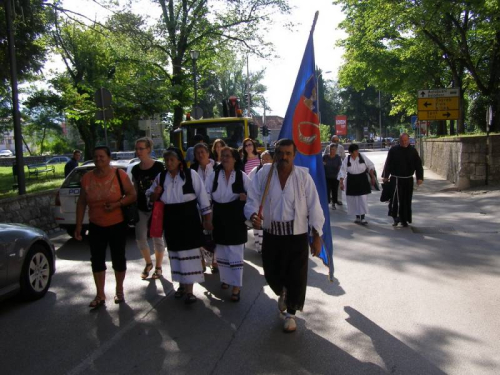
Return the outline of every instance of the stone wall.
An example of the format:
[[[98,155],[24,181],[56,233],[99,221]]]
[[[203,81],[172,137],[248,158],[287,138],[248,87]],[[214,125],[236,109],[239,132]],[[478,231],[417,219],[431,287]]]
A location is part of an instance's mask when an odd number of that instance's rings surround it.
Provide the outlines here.
[[[488,168],[488,183],[500,183],[500,135],[490,136],[491,151],[489,162],[487,162],[487,136],[469,137],[460,137],[432,139],[423,140],[421,149],[418,144],[416,149],[422,151],[422,159],[425,166],[455,184],[459,190],[477,186],[485,185],[486,180],[487,166]]]
[[[59,228],[54,219],[52,208],[55,203],[55,196],[57,189],[48,191],[24,195],[0,200],[0,222],[5,223],[20,223],[39,228],[49,233]]]

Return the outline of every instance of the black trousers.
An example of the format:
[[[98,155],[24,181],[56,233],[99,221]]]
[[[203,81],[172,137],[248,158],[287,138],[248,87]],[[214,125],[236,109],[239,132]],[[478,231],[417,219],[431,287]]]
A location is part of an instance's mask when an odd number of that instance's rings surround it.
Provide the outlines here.
[[[304,305],[307,285],[308,259],[309,248],[307,233],[298,235],[281,236],[270,234],[264,230],[262,249],[262,254],[264,273],[267,282],[276,295],[280,295],[285,287],[287,291],[286,301],[287,309],[298,310],[302,310]]]
[[[90,246],[92,271],[95,273],[105,271],[107,268],[105,263],[106,257],[106,250],[109,245],[113,269],[118,272],[126,271],[126,259],[125,254],[127,225],[123,222],[107,227],[102,227],[90,222],[89,225],[89,242]]]
[[[339,182],[336,178],[334,179],[330,179],[326,178],[327,184],[327,191],[328,203],[330,204],[331,202],[336,203],[338,202],[338,196],[337,198]]]

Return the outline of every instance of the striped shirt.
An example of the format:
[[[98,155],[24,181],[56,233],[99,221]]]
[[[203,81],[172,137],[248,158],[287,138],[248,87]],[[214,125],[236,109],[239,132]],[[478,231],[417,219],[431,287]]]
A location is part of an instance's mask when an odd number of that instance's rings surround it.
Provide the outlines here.
[[[256,167],[260,165],[260,158],[257,157],[253,159],[247,159],[247,160],[244,167],[244,171],[247,175]]]

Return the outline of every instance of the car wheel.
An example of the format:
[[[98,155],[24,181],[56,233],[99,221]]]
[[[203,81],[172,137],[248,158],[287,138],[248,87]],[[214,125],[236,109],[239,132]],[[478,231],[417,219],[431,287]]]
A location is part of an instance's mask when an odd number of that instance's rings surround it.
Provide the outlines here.
[[[53,272],[53,263],[51,262],[49,252],[46,248],[39,244],[34,244],[29,251],[25,259],[20,277],[21,295],[24,299],[31,300],[39,299],[45,295],[50,285]]]

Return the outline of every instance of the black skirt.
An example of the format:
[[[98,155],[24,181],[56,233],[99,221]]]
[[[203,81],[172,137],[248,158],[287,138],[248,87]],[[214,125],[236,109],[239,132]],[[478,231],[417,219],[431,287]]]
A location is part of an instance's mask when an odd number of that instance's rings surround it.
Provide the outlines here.
[[[203,244],[203,229],[197,205],[197,199],[188,202],[175,204],[165,204],[164,209],[164,217],[163,222],[165,239],[168,250],[177,251],[188,250],[201,247]]]
[[[247,227],[245,223],[244,208],[245,202],[238,199],[231,202],[223,203],[213,202],[213,239],[216,244],[227,245],[237,245],[247,243]]]
[[[371,186],[367,176],[366,172],[358,174],[354,174],[348,173],[347,179],[347,183],[346,196],[357,196],[366,195],[371,193]]]

